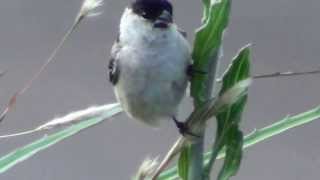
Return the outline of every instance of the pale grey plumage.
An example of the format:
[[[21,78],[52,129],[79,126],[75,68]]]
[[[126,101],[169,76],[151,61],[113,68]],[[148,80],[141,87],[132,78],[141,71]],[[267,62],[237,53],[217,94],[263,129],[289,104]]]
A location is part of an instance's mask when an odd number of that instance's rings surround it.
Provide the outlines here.
[[[188,43],[173,22],[168,28],[154,28],[149,21],[137,15],[128,7],[122,16],[120,24],[120,33],[118,38],[112,49],[111,54],[112,58],[110,65],[110,79],[114,86],[116,97],[121,104],[124,110],[130,117],[144,122],[151,125],[155,125],[162,119],[169,119],[176,115],[178,106],[185,95],[186,88],[188,83],[187,69],[191,62],[190,48]]]

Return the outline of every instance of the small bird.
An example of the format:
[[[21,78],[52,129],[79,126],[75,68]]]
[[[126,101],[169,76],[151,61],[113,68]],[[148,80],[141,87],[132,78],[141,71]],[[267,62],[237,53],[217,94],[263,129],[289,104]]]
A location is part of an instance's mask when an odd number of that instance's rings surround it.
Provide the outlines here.
[[[190,46],[183,33],[173,21],[173,8],[171,3],[167,0],[134,0],[124,11],[120,23],[119,34],[111,50],[111,58],[109,62],[109,79],[114,87],[116,97],[127,114],[132,118],[154,126],[165,119],[173,119],[180,131],[184,131],[184,124],[176,119],[178,107],[185,95],[189,79],[188,70],[192,62]]]

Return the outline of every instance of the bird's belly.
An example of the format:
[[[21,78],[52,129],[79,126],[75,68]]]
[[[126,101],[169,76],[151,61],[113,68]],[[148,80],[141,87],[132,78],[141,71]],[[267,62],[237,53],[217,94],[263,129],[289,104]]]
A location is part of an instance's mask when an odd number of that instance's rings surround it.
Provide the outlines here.
[[[154,69],[146,68],[122,71],[121,77],[117,86],[115,86],[116,95],[125,111],[133,118],[144,122],[151,125],[155,125],[162,119],[170,118],[176,114],[177,108],[185,94],[185,92],[187,85],[187,77],[184,65],[182,66],[180,71],[177,67],[173,68],[176,72],[172,74],[169,72],[172,67],[164,65]],[[169,74],[161,74],[166,72]]]

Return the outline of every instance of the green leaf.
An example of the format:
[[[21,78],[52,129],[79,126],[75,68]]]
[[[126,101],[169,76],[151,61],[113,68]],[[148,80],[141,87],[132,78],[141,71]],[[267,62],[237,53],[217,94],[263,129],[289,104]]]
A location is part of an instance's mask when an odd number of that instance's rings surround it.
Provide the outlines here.
[[[230,8],[231,4],[231,0],[217,0],[211,1],[211,6],[209,0],[203,0],[204,10],[204,18],[202,26],[197,30],[194,43],[194,47],[192,56],[194,61],[193,65],[194,69],[199,70],[205,72],[211,72],[209,68],[216,68],[219,57],[219,51],[221,43],[223,37],[223,33],[227,26],[229,21]],[[212,70],[214,74],[201,75],[193,76],[191,82],[192,82],[191,91],[191,95],[198,101],[197,104],[203,103],[206,99],[207,94],[211,94],[210,92],[212,88],[206,86],[207,81],[215,78],[208,78],[211,76],[215,76],[215,70]]]
[[[248,79],[250,76],[250,45],[248,45],[243,48],[240,51],[223,75],[222,82],[222,88],[220,92],[220,95],[224,94],[227,90],[231,88],[239,82],[243,80]]]
[[[234,126],[230,131],[230,133],[227,140],[226,149],[226,155],[223,167],[219,174],[218,179],[221,180],[226,180],[230,177],[235,175],[239,169],[241,161],[242,155],[243,135],[241,131],[239,130],[238,126]]]
[[[55,133],[51,135],[46,136],[40,139],[35,141],[32,143],[20,148],[0,158],[0,173],[2,173],[6,171],[21,162],[31,157],[37,153],[48,148],[53,145],[69,137],[78,133],[83,130],[99,123],[106,119],[111,117],[121,112],[122,110],[119,104],[110,104],[110,108],[104,113],[101,115],[97,117],[91,118],[87,120],[71,126],[65,129]]]
[[[320,106],[305,112],[298,114],[294,116],[284,118],[284,119],[280,120],[275,123],[261,129],[255,131],[245,136],[242,148],[245,149],[254,145],[260,142],[262,142],[273,137],[277,135],[285,132],[293,128],[295,128],[312,122],[320,118]],[[178,177],[177,171],[177,167],[174,167],[170,169],[161,173],[158,179],[158,180],[177,179]],[[207,165],[209,161],[212,156],[212,151],[208,151],[210,152],[205,153],[204,157],[205,165]],[[226,150],[224,147],[219,153],[216,159],[220,159],[225,158],[226,154]]]
[[[231,0],[215,0],[212,4],[208,10],[207,7],[207,1],[204,1],[205,11],[208,11],[208,16],[203,24],[203,26],[198,29],[196,33],[196,37],[194,43],[194,47],[193,55],[196,60],[195,65],[200,65],[205,62],[208,58],[217,52],[221,44],[222,38],[223,33],[229,22],[230,9],[231,5]]]
[[[210,173],[218,154],[224,146],[226,149],[226,158],[223,166],[219,174],[219,180],[227,180],[236,173],[240,165],[241,158],[243,137],[241,132],[239,129],[239,125],[241,118],[241,116],[247,100],[247,96],[246,92],[244,96],[243,93],[240,98],[232,105],[220,112],[216,115],[217,121],[217,131],[216,135],[215,142],[212,148],[212,155],[207,166],[205,170],[205,175],[209,180]],[[243,48],[235,58],[223,76],[222,83],[222,87],[219,93],[220,97],[222,96],[238,83],[244,80],[249,78],[250,74],[249,72],[250,68],[250,50],[248,46]]]
[[[194,55],[197,57],[202,57],[201,59],[205,57],[210,57],[213,53],[211,52],[216,52],[218,49],[220,47],[223,33],[229,22],[229,16],[230,12],[231,2],[230,0],[217,0],[211,5],[209,10],[208,11],[208,15],[209,15],[204,23],[204,25],[197,30],[196,38],[195,41],[196,49],[194,49]],[[201,61],[199,62],[196,63],[202,63]]]
[[[208,18],[208,16],[210,8],[210,0],[202,0],[203,8],[203,17],[202,21],[205,22]]]
[[[189,159],[189,149],[190,148],[186,147],[181,151],[178,163],[178,172],[179,176],[181,179],[182,180],[188,180],[188,175]]]

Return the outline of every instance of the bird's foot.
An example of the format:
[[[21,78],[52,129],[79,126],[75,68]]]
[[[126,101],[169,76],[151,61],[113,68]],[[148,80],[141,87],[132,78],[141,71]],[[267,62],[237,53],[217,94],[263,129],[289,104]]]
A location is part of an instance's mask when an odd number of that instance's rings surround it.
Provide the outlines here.
[[[206,71],[200,70],[195,68],[194,65],[189,65],[187,68],[187,75],[191,77],[193,77],[195,75],[205,75],[208,73]]]
[[[178,129],[180,134],[185,137],[186,136],[188,135],[194,137],[199,138],[202,137],[190,131],[190,129],[187,123],[185,122],[181,122],[176,119],[176,117],[173,117],[173,120],[175,124]]]

